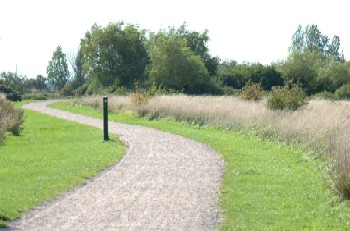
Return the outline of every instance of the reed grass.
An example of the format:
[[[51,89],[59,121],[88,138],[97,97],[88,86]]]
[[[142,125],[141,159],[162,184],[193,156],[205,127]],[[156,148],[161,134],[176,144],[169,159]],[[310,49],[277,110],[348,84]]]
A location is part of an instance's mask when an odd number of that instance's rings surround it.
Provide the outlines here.
[[[333,184],[332,189],[338,193],[342,198],[350,198],[350,143],[348,140],[350,133],[350,101],[342,101],[311,100],[308,104],[295,111],[272,111],[267,109],[266,104],[266,100],[256,101],[247,101],[231,96],[193,96],[177,95],[175,96],[156,96],[151,98],[147,104],[137,105],[133,104],[130,97],[126,96],[113,96],[109,98],[109,107],[111,111],[125,112],[132,111],[137,113],[141,116],[146,116],[152,119],[159,118],[170,118],[176,120],[199,125],[220,126],[224,128],[250,132],[264,138],[270,138],[298,146],[302,148],[311,150],[320,157],[326,157],[331,160],[327,170],[331,169],[330,173],[333,179]],[[81,98],[78,103],[95,107],[102,107],[102,99],[94,97]]]

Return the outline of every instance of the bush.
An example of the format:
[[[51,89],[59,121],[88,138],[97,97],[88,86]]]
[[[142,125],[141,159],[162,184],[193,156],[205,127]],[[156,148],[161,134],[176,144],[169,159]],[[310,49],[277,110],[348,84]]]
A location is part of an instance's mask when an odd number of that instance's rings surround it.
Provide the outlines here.
[[[350,84],[345,84],[347,85],[344,85],[335,91],[335,96],[336,94],[337,99],[350,99]]]
[[[237,96],[241,94],[242,90],[243,89],[237,89],[229,86],[225,86],[224,85],[223,90],[224,95],[228,95],[227,96],[231,95],[235,95]]]
[[[267,107],[272,110],[296,110],[307,103],[306,98],[306,94],[302,88],[300,84],[287,84],[283,87],[273,87],[267,102]]]
[[[334,100],[336,99],[336,97],[334,93],[327,91],[322,91],[324,92],[316,93],[314,96],[317,98],[323,99]]]
[[[5,137],[6,132],[12,132],[12,134],[17,136],[20,135],[21,129],[21,127],[20,127],[23,122],[23,111],[19,109],[14,109],[9,101],[1,100],[0,101],[0,143],[2,143]]]
[[[241,98],[245,100],[260,100],[263,94],[262,88],[260,83],[253,83],[250,79],[242,89],[242,91],[240,95]]]
[[[22,99],[23,98],[19,95],[15,93],[10,93],[6,94],[6,96],[7,100],[14,101],[21,101]]]
[[[47,95],[43,93],[27,93],[29,94],[24,94],[22,97],[23,100],[47,100]]]

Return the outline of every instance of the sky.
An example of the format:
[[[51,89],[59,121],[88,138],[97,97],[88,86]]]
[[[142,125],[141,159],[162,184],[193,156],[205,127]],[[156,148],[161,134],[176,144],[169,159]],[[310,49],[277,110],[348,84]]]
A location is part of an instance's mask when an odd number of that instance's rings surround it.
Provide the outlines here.
[[[142,29],[147,29],[155,32],[173,26],[178,27],[186,21],[189,30],[201,32],[208,29],[210,40],[208,44],[211,55],[226,59],[235,60],[240,63],[245,62],[258,62],[264,64],[269,64],[287,58],[293,35],[299,25],[303,26],[316,24],[321,32],[331,38],[335,35],[340,36],[341,47],[346,59],[350,59],[350,32],[348,24],[350,20],[347,0],[214,0],[107,0],[0,0],[0,72],[7,71],[17,72],[30,78],[35,77],[39,74],[46,76],[46,68],[57,46],[61,46],[67,56],[75,54],[81,40],[94,23],[104,26],[111,22],[123,21],[127,23],[138,25]]]

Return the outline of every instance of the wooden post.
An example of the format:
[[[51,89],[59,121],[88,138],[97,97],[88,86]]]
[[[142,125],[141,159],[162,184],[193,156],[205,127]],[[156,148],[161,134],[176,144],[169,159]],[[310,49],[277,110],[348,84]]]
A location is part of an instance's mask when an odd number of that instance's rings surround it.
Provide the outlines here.
[[[103,124],[104,136],[104,140],[107,141],[109,140],[108,133],[108,98],[109,97],[105,96],[103,98]]]

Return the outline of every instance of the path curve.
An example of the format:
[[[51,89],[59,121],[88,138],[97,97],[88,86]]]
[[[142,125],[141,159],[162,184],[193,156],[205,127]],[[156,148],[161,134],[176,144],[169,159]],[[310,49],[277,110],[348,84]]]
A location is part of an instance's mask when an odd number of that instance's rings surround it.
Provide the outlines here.
[[[218,206],[219,200],[219,189],[224,168],[223,160],[211,149],[205,145],[173,134],[139,126],[129,125],[113,122],[109,122],[109,132],[118,134],[128,148],[127,152],[121,160],[109,169],[88,180],[86,184],[79,187],[43,204],[39,207],[30,211],[20,219],[10,224],[10,228],[25,230],[158,230],[162,229],[171,230],[216,230],[219,221],[220,213]],[[102,120],[45,107],[55,101],[46,101],[24,105],[24,108],[36,111],[56,117],[89,125],[102,129]]]

